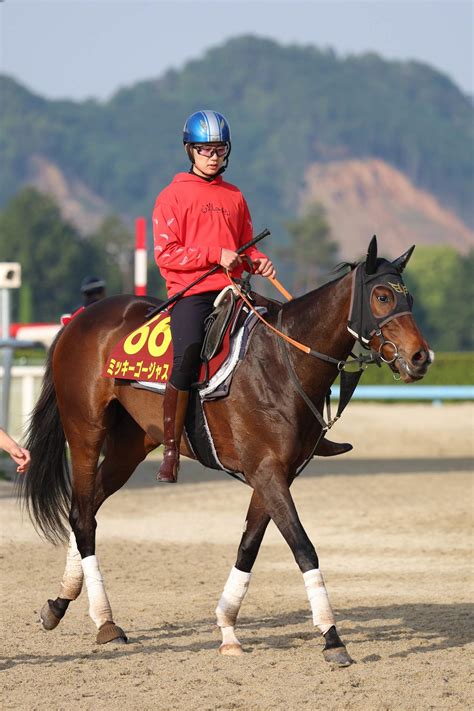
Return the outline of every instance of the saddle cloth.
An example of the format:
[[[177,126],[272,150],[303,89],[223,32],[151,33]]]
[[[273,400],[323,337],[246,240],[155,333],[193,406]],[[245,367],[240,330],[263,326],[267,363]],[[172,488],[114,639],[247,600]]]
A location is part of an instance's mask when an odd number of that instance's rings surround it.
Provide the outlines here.
[[[244,482],[241,472],[235,472],[226,468],[219,459],[208,423],[204,409],[204,402],[226,396],[229,392],[233,375],[238,364],[245,356],[252,330],[258,322],[258,317],[244,306],[241,311],[247,311],[244,323],[234,334],[231,338],[227,338],[227,345],[224,351],[227,355],[222,363],[206,383],[192,387],[185,423],[185,434],[190,447],[198,461],[206,467],[217,470],[222,470]],[[164,393],[166,383],[151,383],[147,381],[137,381],[132,383],[132,387]],[[267,311],[264,307],[256,307],[261,314]],[[228,326],[226,333],[227,337],[230,330]]]
[[[185,433],[190,446],[197,459],[206,467],[224,471],[240,479],[239,473],[226,469],[219,460],[203,406],[203,402],[224,397],[229,393],[235,369],[245,356],[253,329],[258,322],[258,318],[243,302],[238,301],[239,308],[230,315],[228,310],[225,316],[225,333],[213,340],[211,348],[206,351],[206,342],[202,354],[204,358],[198,383],[192,388],[185,425]],[[105,377],[130,381],[131,386],[163,394],[171,372],[173,357],[169,312],[165,311],[133,331],[116,345],[108,358],[102,374]],[[261,314],[266,314],[271,301],[258,297],[261,304],[254,308]]]

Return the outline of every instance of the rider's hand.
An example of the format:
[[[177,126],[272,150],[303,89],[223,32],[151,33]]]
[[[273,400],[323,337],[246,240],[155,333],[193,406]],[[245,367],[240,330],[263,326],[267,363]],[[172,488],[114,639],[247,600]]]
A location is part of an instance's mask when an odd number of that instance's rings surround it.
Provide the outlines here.
[[[230,270],[234,269],[241,264],[242,260],[240,256],[235,252],[226,248],[222,248],[221,253],[221,258],[219,264],[226,269]]]
[[[254,269],[254,273],[262,276],[268,278],[275,278],[276,272],[271,260],[266,257],[261,257],[253,260]]]

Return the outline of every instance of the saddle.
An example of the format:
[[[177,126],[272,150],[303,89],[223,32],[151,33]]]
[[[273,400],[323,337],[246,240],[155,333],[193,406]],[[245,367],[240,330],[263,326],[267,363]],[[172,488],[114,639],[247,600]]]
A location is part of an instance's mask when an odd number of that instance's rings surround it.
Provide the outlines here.
[[[244,302],[238,299],[233,289],[230,285],[220,292],[214,303],[214,309],[206,319],[205,324],[205,335],[200,355],[203,366],[201,375],[200,384],[207,384],[209,377],[209,365],[213,358],[222,350],[226,336],[230,339],[240,324],[240,319]],[[249,314],[246,310],[245,315]]]
[[[104,377],[138,382],[142,386],[162,393],[171,374],[173,351],[170,327],[170,311],[163,311],[141,325],[116,344],[109,356],[102,373]],[[202,365],[196,387],[210,391],[209,385],[222,366],[226,362],[226,371],[229,371],[229,358],[233,363],[234,368],[238,359],[230,358],[231,354],[240,352],[242,342],[246,341],[257,319],[242,300],[238,298],[231,287],[227,287],[217,297],[214,310],[206,320],[205,336],[201,352]],[[266,310],[263,305],[259,308]]]
[[[236,369],[245,356],[254,328],[258,322],[258,318],[241,299],[236,296],[232,288],[226,288],[217,296],[215,308],[206,321],[206,333],[201,352],[202,364],[199,380],[192,389],[186,418],[185,429],[187,440],[197,459],[208,468],[225,470],[232,475],[238,474],[225,468],[219,460],[213,442],[212,435],[208,426],[204,408],[205,402],[228,396]],[[164,311],[131,332],[116,345],[108,358],[102,373],[104,377],[128,381],[132,387],[149,390],[163,394],[170,375],[173,358],[169,311]],[[255,309],[262,314],[276,312],[281,308],[281,304],[252,292],[251,296]]]

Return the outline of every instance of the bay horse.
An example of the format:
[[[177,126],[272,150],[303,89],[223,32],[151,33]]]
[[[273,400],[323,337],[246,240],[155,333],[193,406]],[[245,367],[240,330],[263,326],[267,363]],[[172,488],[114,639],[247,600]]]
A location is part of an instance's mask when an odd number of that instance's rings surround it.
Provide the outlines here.
[[[289,488],[313,452],[325,428],[315,413],[323,412],[325,395],[345,363],[358,337],[376,359],[383,359],[405,383],[423,378],[433,357],[411,313],[411,298],[400,277],[414,247],[392,262],[377,257],[377,243],[373,237],[365,262],[347,265],[350,271],[313,291],[268,311],[268,322],[292,338],[311,346],[310,355],[293,348],[260,322],[253,331],[245,359],[237,369],[227,398],[205,403],[205,412],[219,459],[226,469],[241,472],[253,491],[237,556],[215,612],[222,635],[221,653],[231,655],[243,652],[233,629],[268,522],[272,519],[288,544],[303,575],[314,623],[324,637],[324,659],[344,667],[352,661],[337,631],[316,552],[299,519]],[[75,317],[58,335],[49,353],[41,394],[33,413],[26,442],[33,459],[28,473],[19,483],[19,493],[36,527],[52,542],[69,538],[66,566],[58,597],[45,603],[40,616],[45,629],[53,629],[62,619],[71,601],[78,597],[85,579],[89,600],[89,613],[98,629],[96,642],[126,642],[126,634],[115,623],[95,554],[96,513],[107,498],[123,486],[140,462],[163,441],[162,396],[131,387],[127,381],[115,381],[101,376],[108,355],[116,343],[145,321],[148,310],[159,302],[153,299],[123,295],[104,299]],[[183,437],[182,455],[195,456]],[[72,478],[69,473],[66,442],[70,451]],[[68,518],[71,532],[65,526]]]

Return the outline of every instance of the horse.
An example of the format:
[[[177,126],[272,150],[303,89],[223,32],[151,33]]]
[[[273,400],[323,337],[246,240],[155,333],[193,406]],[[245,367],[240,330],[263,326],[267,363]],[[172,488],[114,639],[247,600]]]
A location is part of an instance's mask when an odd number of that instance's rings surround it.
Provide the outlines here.
[[[245,358],[235,373],[228,397],[205,403],[206,416],[220,461],[227,470],[240,472],[253,490],[237,555],[215,612],[222,635],[221,654],[240,655],[243,648],[235,634],[237,617],[250,581],[251,572],[269,521],[273,520],[290,548],[303,577],[315,625],[324,638],[324,660],[346,667],[353,661],[339,635],[315,549],[301,525],[289,486],[312,456],[325,430],[324,409],[325,395],[350,356],[357,338],[370,352],[369,360],[385,361],[396,376],[406,382],[420,380],[434,358],[413,317],[411,298],[401,276],[414,247],[393,262],[378,257],[376,237],[371,240],[365,262],[346,264],[348,271],[309,293],[269,309],[267,316],[269,328],[260,323],[254,328]],[[116,343],[145,321],[148,311],[160,303],[152,298],[121,295],[104,299],[77,315],[57,336],[49,352],[41,393],[33,412],[26,440],[33,459],[28,473],[19,483],[19,495],[39,532],[54,543],[69,538],[66,565],[58,596],[45,604],[40,614],[44,629],[56,628],[71,602],[78,597],[85,579],[89,601],[89,613],[97,628],[97,643],[127,642],[126,633],[116,625],[95,554],[96,514],[106,499],[124,485],[140,462],[163,441],[162,396],[132,387],[129,382],[104,378],[101,374],[108,355]],[[300,343],[309,344],[305,352],[281,340],[280,333]],[[180,453],[191,458],[195,456],[184,437]],[[68,467],[67,444],[69,448],[72,477]]]

